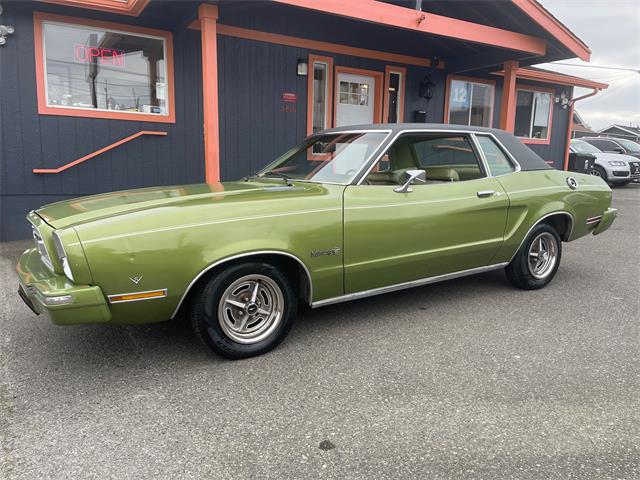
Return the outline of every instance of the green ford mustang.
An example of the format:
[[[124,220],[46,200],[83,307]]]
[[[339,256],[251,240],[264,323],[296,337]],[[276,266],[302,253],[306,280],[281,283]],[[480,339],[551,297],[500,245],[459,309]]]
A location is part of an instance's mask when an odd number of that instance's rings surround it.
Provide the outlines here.
[[[560,264],[562,243],[606,230],[615,218],[610,189],[599,177],[554,170],[513,136],[500,130],[424,124],[397,124],[334,129],[315,134],[254,175],[237,182],[142,189],[98,195],[51,204],[29,214],[36,246],[24,253],[17,266],[21,297],[37,313],[46,313],[55,324],[106,323],[132,324],[163,321],[181,314],[189,317],[196,333],[213,351],[233,359],[264,353],[278,344],[292,327],[299,301],[317,307],[504,267],[511,282],[521,289],[538,289],[551,282]]]

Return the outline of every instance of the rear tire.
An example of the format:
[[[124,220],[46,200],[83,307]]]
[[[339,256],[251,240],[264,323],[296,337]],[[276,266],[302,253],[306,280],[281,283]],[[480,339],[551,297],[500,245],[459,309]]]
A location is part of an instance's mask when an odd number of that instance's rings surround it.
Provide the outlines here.
[[[543,288],[553,279],[559,267],[562,253],[562,245],[560,237],[554,227],[546,223],[541,223],[533,228],[514,257],[505,269],[508,278],[513,285],[521,289],[532,290]]]
[[[209,348],[219,355],[232,359],[247,358],[265,353],[276,347],[287,335],[295,321],[297,306],[297,295],[289,280],[274,266],[264,263],[247,263],[232,266],[216,273],[196,291],[191,313],[191,321],[194,332]]]

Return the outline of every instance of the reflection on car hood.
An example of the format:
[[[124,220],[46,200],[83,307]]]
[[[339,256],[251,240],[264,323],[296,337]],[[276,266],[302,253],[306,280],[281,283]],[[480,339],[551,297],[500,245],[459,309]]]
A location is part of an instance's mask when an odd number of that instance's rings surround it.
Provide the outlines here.
[[[72,199],[43,206],[35,212],[54,228],[60,228],[132,212],[162,207],[180,207],[201,204],[213,204],[217,205],[251,201],[262,201],[282,196],[297,195],[313,195],[313,191],[318,189],[318,184],[300,183],[289,187],[279,180],[246,181],[147,188],[113,192]]]

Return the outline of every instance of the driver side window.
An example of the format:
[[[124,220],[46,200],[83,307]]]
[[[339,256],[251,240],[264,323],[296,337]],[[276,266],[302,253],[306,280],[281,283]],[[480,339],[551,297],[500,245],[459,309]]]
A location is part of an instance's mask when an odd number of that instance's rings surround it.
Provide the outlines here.
[[[471,142],[467,135],[453,134],[406,133],[400,136],[389,148],[383,158],[388,163],[384,165],[376,165],[365,179],[363,183],[371,185],[402,185],[406,180],[406,171],[419,169],[425,171],[427,184],[463,181],[481,178],[485,175]]]

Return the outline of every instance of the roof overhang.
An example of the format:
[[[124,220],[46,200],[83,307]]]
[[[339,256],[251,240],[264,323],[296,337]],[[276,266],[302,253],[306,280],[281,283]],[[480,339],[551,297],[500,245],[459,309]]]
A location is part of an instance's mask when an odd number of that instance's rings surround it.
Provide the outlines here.
[[[516,74],[517,79],[535,81],[563,85],[578,87],[589,88],[596,90],[603,90],[608,88],[608,84],[597,82],[579,77],[554,72],[530,69],[526,68],[518,68]],[[493,74],[502,76],[504,75],[504,71],[497,71]]]
[[[142,12],[149,2],[151,0],[38,0],[45,3],[50,3],[68,6],[101,11],[126,15],[137,16]]]
[[[587,45],[583,42],[572,32],[548,11],[536,0],[510,0],[514,4],[554,38],[562,44],[579,58],[584,61],[590,61],[591,51]]]
[[[546,52],[546,40],[537,37],[481,24],[416,10],[375,0],[273,0],[274,2],[295,7],[305,8],[325,13],[393,27],[485,45],[503,48],[509,50],[522,52],[535,56],[543,56]]]

